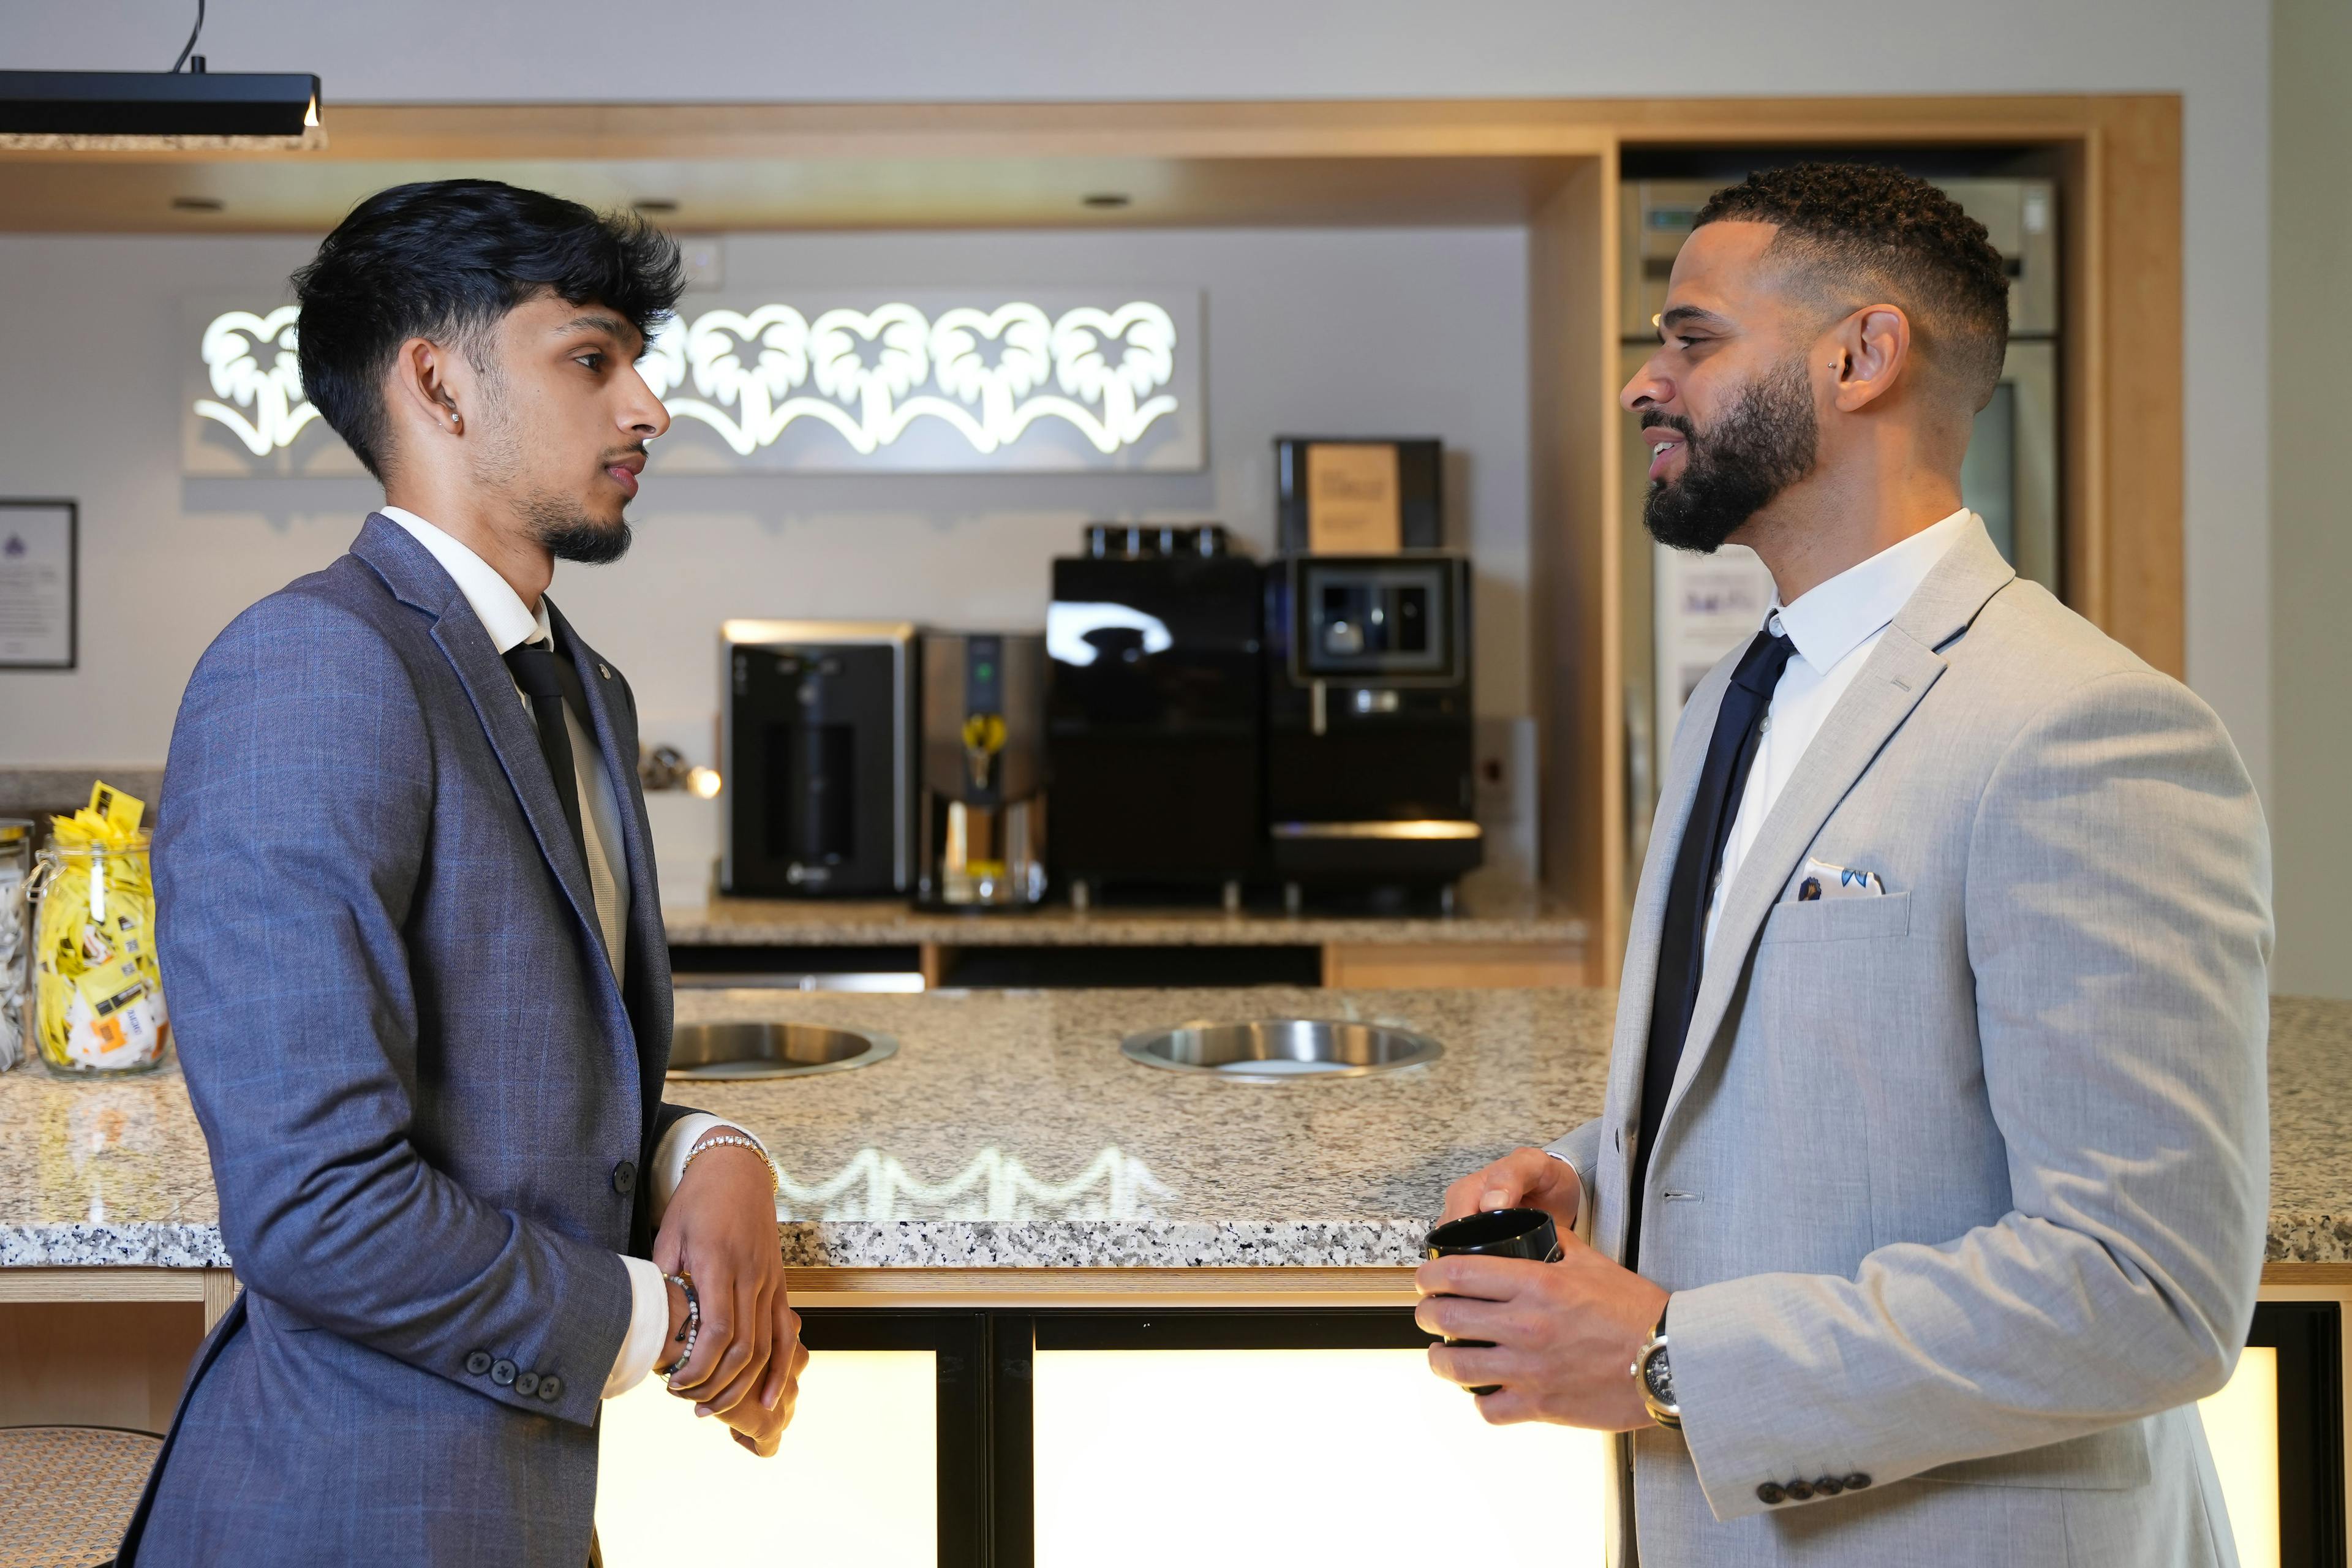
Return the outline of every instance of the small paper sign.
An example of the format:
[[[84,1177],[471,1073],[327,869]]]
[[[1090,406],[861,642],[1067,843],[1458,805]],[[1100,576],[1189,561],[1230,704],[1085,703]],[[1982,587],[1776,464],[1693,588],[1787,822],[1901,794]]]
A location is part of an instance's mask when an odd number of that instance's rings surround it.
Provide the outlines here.
[[[1308,550],[1315,554],[1391,554],[1402,549],[1402,506],[1397,448],[1388,443],[1318,443],[1307,447],[1306,484]]]

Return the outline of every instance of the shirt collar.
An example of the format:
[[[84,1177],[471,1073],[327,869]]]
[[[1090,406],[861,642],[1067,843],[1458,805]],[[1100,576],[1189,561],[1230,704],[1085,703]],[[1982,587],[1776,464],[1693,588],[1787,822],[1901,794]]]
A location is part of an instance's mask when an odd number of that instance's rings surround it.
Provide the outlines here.
[[[1776,594],[1767,625],[1777,624],[1796,645],[1796,651],[1816,674],[1824,674],[1867,639],[1886,626],[1975,519],[1965,507],[1820,584],[1784,607]]]
[[[500,656],[518,646],[540,641],[553,646],[545,595],[536,614],[528,608],[509,583],[467,546],[424,519],[402,508],[387,505],[378,508],[378,513],[402,527],[430,552],[448,573],[481,622]]]

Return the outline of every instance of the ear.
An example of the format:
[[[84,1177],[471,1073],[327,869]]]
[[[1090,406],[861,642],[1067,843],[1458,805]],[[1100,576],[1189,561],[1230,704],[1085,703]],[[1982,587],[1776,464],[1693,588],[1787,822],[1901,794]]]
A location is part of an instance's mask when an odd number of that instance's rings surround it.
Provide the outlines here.
[[[1906,373],[1912,339],[1910,322],[1900,307],[1881,302],[1858,309],[1833,327],[1824,338],[1824,359],[1832,374],[1832,404],[1843,412],[1855,412],[1888,395]]]
[[[394,414],[394,424],[421,434],[461,435],[465,430],[466,404],[476,382],[462,355],[450,347],[419,337],[404,341],[395,351],[387,395]]]

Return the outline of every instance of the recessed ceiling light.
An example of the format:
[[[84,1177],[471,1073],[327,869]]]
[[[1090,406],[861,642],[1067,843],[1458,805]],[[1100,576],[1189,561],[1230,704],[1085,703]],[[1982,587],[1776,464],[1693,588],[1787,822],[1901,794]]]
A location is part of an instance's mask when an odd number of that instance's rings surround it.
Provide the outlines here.
[[[655,216],[675,214],[679,208],[679,204],[676,199],[663,198],[642,198],[635,201],[632,205],[636,211],[643,214]]]
[[[213,197],[183,195],[172,198],[171,205],[174,210],[194,213],[215,213],[224,210],[225,204],[221,199]]]
[[[1124,193],[1103,192],[1085,195],[1081,200],[1087,207],[1100,209],[1114,209],[1126,207],[1130,205],[1131,197]]]

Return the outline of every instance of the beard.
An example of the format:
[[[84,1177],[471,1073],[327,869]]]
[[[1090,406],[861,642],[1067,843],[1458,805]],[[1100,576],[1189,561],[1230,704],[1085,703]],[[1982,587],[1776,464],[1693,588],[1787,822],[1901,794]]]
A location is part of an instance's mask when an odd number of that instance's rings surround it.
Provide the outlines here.
[[[1643,423],[1672,427],[1685,437],[1686,455],[1680,478],[1653,482],[1644,500],[1643,526],[1658,542],[1677,549],[1710,554],[1786,488],[1811,474],[1816,460],[1818,430],[1804,357],[1797,354],[1750,384],[1709,431],[1701,434],[1687,417],[1651,414]]]
[[[625,555],[633,542],[633,530],[624,516],[607,523],[598,522],[580,514],[576,508],[550,496],[533,499],[525,510],[532,536],[559,560],[591,564],[611,563]]]

